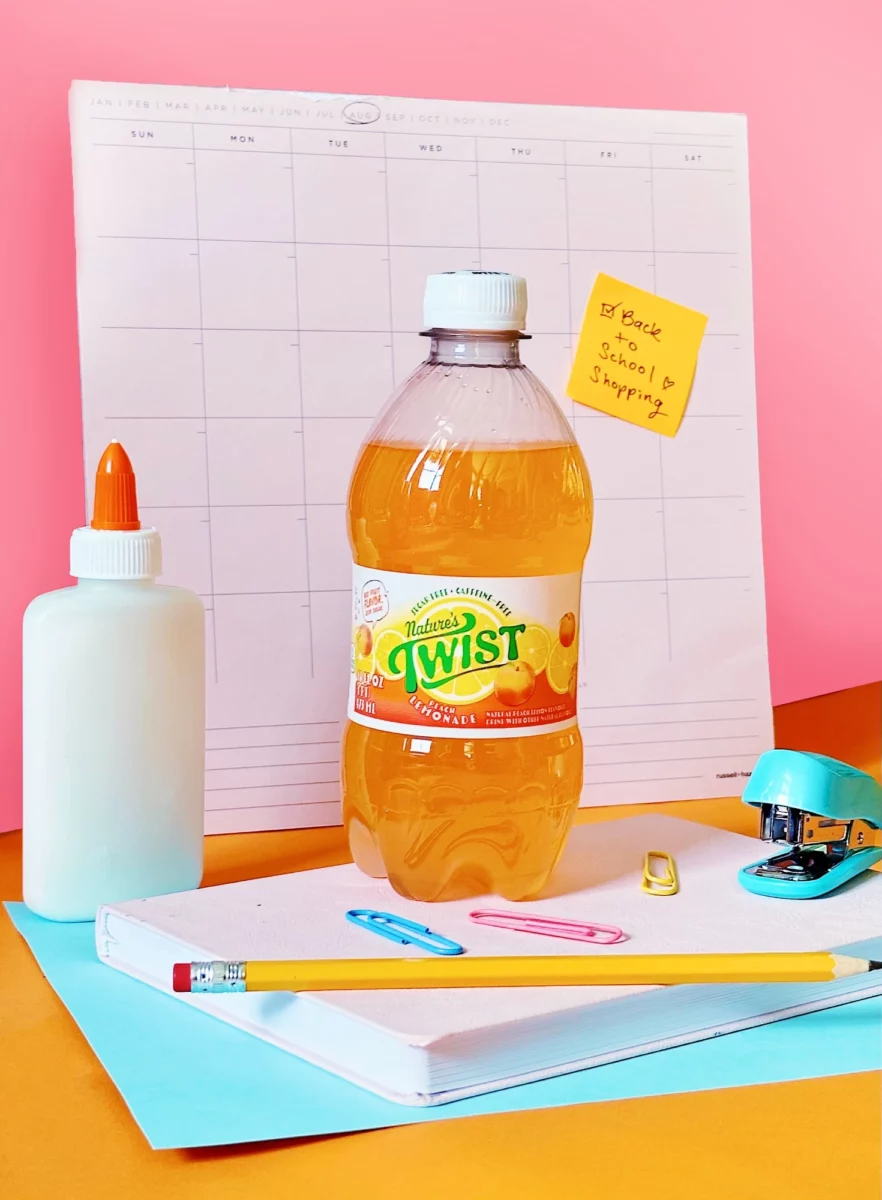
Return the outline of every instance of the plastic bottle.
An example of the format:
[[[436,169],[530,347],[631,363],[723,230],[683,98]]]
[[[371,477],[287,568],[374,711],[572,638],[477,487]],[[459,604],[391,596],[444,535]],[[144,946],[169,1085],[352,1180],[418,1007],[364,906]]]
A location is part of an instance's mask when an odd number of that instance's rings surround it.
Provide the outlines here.
[[[510,900],[529,898],[544,886],[562,850],[580,799],[584,753],[575,715],[581,573],[590,538],[593,508],[589,476],[570,426],[549,391],[518,358],[526,313],[526,284],[514,275],[457,271],[428,278],[424,313],[432,353],[392,398],[365,441],[350,485],[348,517],[354,567],[352,673],[343,758],[344,819],[354,860],[370,876],[387,876],[397,892],[421,900],[443,900],[495,891]]]
[[[185,590],[154,584],[161,569],[161,546],[158,531],[139,527],[134,473],[124,449],[114,441],[102,457],[96,482],[94,518],[90,527],[75,530],[71,538],[70,571],[78,585],[38,596],[27,609],[23,626],[24,900],[35,913],[56,921],[91,920],[100,904],[197,887],[202,875],[204,811],[204,608],[198,596]]]

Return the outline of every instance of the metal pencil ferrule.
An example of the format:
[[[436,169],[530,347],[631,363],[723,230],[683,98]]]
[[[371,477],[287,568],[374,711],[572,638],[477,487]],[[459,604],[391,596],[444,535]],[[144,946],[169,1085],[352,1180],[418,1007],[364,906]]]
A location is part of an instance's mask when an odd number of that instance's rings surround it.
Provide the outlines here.
[[[246,964],[242,961],[214,961],[212,962],[195,962],[191,964],[190,989],[191,993],[244,993],[246,989]]]

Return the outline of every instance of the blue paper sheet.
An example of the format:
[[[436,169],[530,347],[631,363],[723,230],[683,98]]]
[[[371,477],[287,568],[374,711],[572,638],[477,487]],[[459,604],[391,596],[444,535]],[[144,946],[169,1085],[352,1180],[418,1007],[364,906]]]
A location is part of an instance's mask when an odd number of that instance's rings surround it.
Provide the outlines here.
[[[55,924],[36,917],[21,903],[7,903],[6,908],[49,980],[116,1085],[151,1146],[157,1149],[195,1147],[345,1132],[469,1116],[791,1080],[882,1069],[882,996],[770,1025],[433,1108],[415,1109],[387,1102],[262,1041],[199,1012],[100,963],[95,953],[93,924]]]

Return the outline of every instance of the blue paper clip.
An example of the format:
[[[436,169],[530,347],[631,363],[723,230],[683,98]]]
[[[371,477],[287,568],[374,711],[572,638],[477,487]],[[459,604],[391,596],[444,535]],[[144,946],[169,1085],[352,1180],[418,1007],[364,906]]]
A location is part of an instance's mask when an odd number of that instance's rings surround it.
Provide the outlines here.
[[[373,910],[354,909],[346,912],[346,919],[360,927],[401,945],[413,945],[437,955],[456,955],[464,953],[463,946],[432,931],[427,927],[416,922],[387,913]],[[413,935],[425,935],[421,937]]]

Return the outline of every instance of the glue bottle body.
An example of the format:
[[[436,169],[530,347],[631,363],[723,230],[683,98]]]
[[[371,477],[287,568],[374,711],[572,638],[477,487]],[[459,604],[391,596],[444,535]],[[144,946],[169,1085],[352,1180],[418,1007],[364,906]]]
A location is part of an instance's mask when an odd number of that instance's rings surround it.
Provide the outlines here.
[[[92,920],[101,904],[198,887],[202,875],[205,717],[204,610],[200,597],[183,589],[156,585],[154,579],[161,569],[159,536],[153,529],[87,528],[75,531],[71,543],[71,571],[78,585],[38,596],[25,612],[23,628],[23,879],[25,903],[38,915],[57,921]]]

